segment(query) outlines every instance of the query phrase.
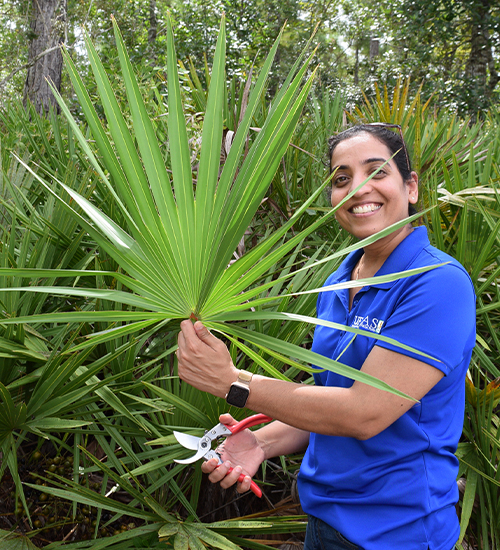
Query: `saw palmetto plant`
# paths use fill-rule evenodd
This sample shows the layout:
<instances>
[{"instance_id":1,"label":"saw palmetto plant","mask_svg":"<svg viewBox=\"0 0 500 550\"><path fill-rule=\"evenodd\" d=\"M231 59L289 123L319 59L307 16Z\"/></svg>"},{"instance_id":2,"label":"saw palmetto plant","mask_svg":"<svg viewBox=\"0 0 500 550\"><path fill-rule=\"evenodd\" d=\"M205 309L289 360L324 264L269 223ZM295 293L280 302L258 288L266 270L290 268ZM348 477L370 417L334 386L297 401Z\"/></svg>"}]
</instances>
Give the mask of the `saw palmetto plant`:
<instances>
[{"instance_id":1,"label":"saw palmetto plant","mask_svg":"<svg viewBox=\"0 0 500 550\"><path fill-rule=\"evenodd\" d=\"M213 425L225 403L181 383L175 375L175 337L180 319L199 319L226 341L237 366L292 380L310 365L333 370L392 392L385 384L306 349L312 325L325 322L314 319L314 299L322 283L346 253L384 236L394 227L355 245L338 237L321 243L319 235L335 235L332 210L316 206L323 187L310 174L311 156L281 188L279 165L290 167L298 148L290 149L314 75L305 53L269 105L263 99L277 41L252 86L245 84L245 101L237 101L235 84L227 90L224 68L225 29L223 20L210 76L206 70L208 93L192 79L197 92L195 129L189 127L194 118L183 105L186 92L178 75L172 28L168 26L167 104L156 89L154 101L144 100L145 86L137 82L116 24L115 33L123 80L117 93L89 39L86 47L98 90L97 107L68 55L66 65L86 122L79 125L59 97L71 136L65 147L59 118L51 121L58 151L49 162L50 144L40 127L45 146L30 157L17 149L17 173L30 183L31 194L12 185L12 201L1 201L12 218L11 229L3 228L0 280L2 308L0 350L8 359L0 363L0 448L4 459L0 474L8 468L16 479L16 489L27 510L15 457L22 442L35 435L51 438L54 445L75 457L73 480L52 477L51 486L39 490L73 502L73 511L83 502L103 512L137 519L142 526L101 541L75 542L73 548L129 548L133 538L135 546L156 547L159 535L177 548L210 546L235 549L237 544L261 549L258 543L241 539L243 533L303 531L305 523L301 518L239 520L201 525L198 520L201 473L171 463L183 453L170 431L184 425L197 434ZM432 133L414 122L407 127L421 165L438 166L441 138ZM281 213L270 224L264 216L258 226L259 238L249 243L243 255L239 246L269 195L271 184ZM343 111L336 99L327 112L313 111L327 120L316 125L339 130ZM101 493L83 487L76 481L87 475L100 475ZM448 151L442 173L455 162L457 174L467 165ZM362 119L393 120L384 109L363 114ZM111 486L130 496L125 504L109 498ZM87 448L88 441L94 441L108 458L100 461ZM324 139L328 133L306 135L303 144ZM439 211L435 208L431 222L438 236ZM483 250L476 267L492 260ZM440 213L452 228L457 216ZM416 102L411 109L420 116L426 110ZM491 232L498 233L496 217L490 220ZM464 197L457 193L448 201L453 205ZM454 234L443 224L443 240ZM355 336L364 331L343 326ZM460 143L455 153L469 149ZM393 274L384 280L413 274ZM97 536L101 515L92 535ZM470 238L463 236L464 251Z\"/></svg>"},{"instance_id":2,"label":"saw palmetto plant","mask_svg":"<svg viewBox=\"0 0 500 550\"><path fill-rule=\"evenodd\" d=\"M9 368L0 369L0 447L5 459L0 473L8 468L16 482L16 491L27 513L29 507L20 482L16 459L17 449L30 434L45 437L76 457L73 481L52 477L52 485L41 490L73 502L73 515L81 502L116 515L125 514L148 525L99 543L103 547L158 532L181 547L186 536L196 548L206 543L223 548L237 548L226 537L250 527L245 523L202 527L178 522L170 512L180 504L195 519L200 478L181 489L176 480L184 466L168 467L181 451L164 426L186 422L208 429L217 414L213 398L200 405L188 390L169 380L154 380L156 369L135 358L143 346L161 334L178 329L174 321L195 317L227 338L235 352L247 357L252 369L261 368L271 376L288 377L312 364L341 371L388 390L388 386L334 361L313 354L302 346L303 325L313 323L310 293L299 297L293 314L285 312L292 290L321 286L329 266L355 247L347 245L323 258L316 250L301 251L305 238L334 215L332 210L295 234L290 229L322 192L322 185L294 210L293 216L234 262L234 253L265 195L293 135L315 73L308 75L311 58L299 62L273 101L258 132L248 133L254 122L278 42L271 51L250 94L222 167L220 157L227 97L224 67L225 30L223 21L215 54L205 110L197 171L193 170L171 27L168 31L168 148L161 146L154 120L150 118L116 25L115 34L129 110L124 114L93 46L87 39L87 48L106 122L101 121L80 76L67 55L66 64L92 139L77 123L60 97L60 106L81 149L76 158L83 166L84 179L76 182L63 146L52 165L40 154L37 161L16 158L48 195L47 205L57 205L57 218L29 201L28 197L12 188L16 204L6 204L12 217L11 235L2 250L2 298L5 309L1 322L4 335L24 341L24 326L38 328L56 323L65 328L51 342L52 350L30 351L37 365L19 377L20 353L8 339ZM90 458L84 473L100 472L102 480L110 479L131 497L131 503L121 506L107 496L104 485L100 496L78 484L84 454ZM30 240L39 232L47 242L65 243L59 261L43 263L48 254L37 253ZM305 522L290 520L252 523L252 532L303 530ZM86 451L87 432L107 454L109 460L103 464ZM81 344L75 341L82 326L95 328ZM97 270L108 257L116 270ZM72 297L73 309L53 298ZM50 309L40 307L45 296L54 301ZM59 432L73 433L70 446ZM290 365L286 375L277 367L281 362ZM19 215L25 230L17 230L15 220ZM250 330L266 321L268 330ZM119 460L115 453L119 447L127 454ZM22 242L16 243L16 232L24 235ZM154 436L156 448L145 446ZM24 296L40 296L40 300L26 300ZM91 353L109 346L104 354ZM171 404L176 408L169 419Z\"/></svg>"},{"instance_id":3,"label":"saw palmetto plant","mask_svg":"<svg viewBox=\"0 0 500 550\"><path fill-rule=\"evenodd\" d=\"M255 360L256 356L242 340L276 357L346 373L352 378L389 390L388 386L360 372L298 346L272 337L247 330L245 323L272 319L290 322L329 323L276 310L276 304L287 294L262 296L266 290L283 281L279 276L271 281L262 279L273 266L318 227L333 218L333 209L291 238L284 239L296 221L322 192L322 185L297 209L292 217L257 246L233 262L233 255L263 197L292 136L313 80L314 72L307 76L311 58L301 57L273 101L264 123L246 153L248 133L278 45L276 41L250 94L246 111L234 136L230 150L221 169L220 152L223 132L226 91L224 64L225 33L223 20L215 52L204 119L197 175L194 181L172 30L168 26L168 159L159 144L116 24L114 30L131 119L122 114L103 66L91 42L87 40L87 49L106 119L103 125L70 58L66 54L66 64L95 145L91 145L61 99L60 105L84 152L99 175L117 214L114 219L97 207L95 203L50 174L43 178L40 170L32 173L71 213L105 253L119 265L118 271L66 270L6 270L1 273L26 277L74 277L113 278L115 287L107 289L72 286L35 286L5 289L17 292L21 290L82 297L121 304L121 309L44 314L8 320L4 323L73 322L109 323L108 329L97 333L71 351L133 334L153 334L176 319L199 319L212 329L226 336L235 346ZM321 263L365 245L366 241L334 253ZM261 357L257 364L266 370L268 363ZM369 240L382 237L383 232ZM354 333L364 331L348 328Z\"/></svg>"}]
</instances>

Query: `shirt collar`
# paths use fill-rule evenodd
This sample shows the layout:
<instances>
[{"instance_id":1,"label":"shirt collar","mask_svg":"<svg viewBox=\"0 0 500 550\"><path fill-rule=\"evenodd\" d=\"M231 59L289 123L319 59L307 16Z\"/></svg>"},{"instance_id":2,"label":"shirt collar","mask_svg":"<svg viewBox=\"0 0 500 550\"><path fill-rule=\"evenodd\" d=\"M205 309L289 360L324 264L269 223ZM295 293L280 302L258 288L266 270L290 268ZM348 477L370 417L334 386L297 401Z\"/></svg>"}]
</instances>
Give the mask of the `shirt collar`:
<instances>
[{"instance_id":1,"label":"shirt collar","mask_svg":"<svg viewBox=\"0 0 500 550\"><path fill-rule=\"evenodd\" d=\"M425 226L414 227L412 232L393 250L382 266L374 276L380 276L405 271L411 263L416 255L425 247L430 244ZM363 250L359 249L349 254L338 269L334 280L330 281L330 285L339 282L349 280L353 269L363 254ZM390 289L396 281L369 285L382 289Z\"/></svg>"},{"instance_id":2,"label":"shirt collar","mask_svg":"<svg viewBox=\"0 0 500 550\"><path fill-rule=\"evenodd\" d=\"M386 260L375 276L380 276L400 272L407 270L415 257L424 248L430 244L427 233L427 228L424 226L414 227L412 232L395 248ZM389 289L398 281L393 281L384 283L369 285L381 289Z\"/></svg>"}]
</instances>

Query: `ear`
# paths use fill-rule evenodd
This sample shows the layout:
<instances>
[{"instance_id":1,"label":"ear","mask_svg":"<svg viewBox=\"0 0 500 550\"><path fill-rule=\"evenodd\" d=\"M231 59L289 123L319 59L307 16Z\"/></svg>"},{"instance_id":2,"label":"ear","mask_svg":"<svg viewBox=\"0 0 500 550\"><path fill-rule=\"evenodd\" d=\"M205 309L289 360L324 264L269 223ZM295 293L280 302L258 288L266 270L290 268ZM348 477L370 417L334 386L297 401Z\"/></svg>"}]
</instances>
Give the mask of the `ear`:
<instances>
[{"instance_id":1,"label":"ear","mask_svg":"<svg viewBox=\"0 0 500 550\"><path fill-rule=\"evenodd\" d=\"M412 170L410 178L406 183L408 189L409 203L414 204L418 203L418 175Z\"/></svg>"}]
</instances>

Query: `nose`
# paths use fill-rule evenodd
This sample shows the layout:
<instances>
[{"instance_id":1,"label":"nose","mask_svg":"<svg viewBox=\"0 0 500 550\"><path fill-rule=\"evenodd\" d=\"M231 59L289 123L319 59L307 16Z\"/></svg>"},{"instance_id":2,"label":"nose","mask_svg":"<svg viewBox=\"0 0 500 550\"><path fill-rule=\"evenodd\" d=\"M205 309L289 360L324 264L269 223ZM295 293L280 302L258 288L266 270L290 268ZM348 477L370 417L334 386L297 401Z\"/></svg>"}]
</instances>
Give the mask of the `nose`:
<instances>
[{"instance_id":1,"label":"nose","mask_svg":"<svg viewBox=\"0 0 500 550\"><path fill-rule=\"evenodd\" d=\"M351 187L349 191L352 192L362 184L365 184L355 192L354 197L358 197L363 196L371 192L373 188L373 179L371 179L365 183L366 179L367 179L365 174L361 174L357 175L354 175L351 181Z\"/></svg>"}]
</instances>

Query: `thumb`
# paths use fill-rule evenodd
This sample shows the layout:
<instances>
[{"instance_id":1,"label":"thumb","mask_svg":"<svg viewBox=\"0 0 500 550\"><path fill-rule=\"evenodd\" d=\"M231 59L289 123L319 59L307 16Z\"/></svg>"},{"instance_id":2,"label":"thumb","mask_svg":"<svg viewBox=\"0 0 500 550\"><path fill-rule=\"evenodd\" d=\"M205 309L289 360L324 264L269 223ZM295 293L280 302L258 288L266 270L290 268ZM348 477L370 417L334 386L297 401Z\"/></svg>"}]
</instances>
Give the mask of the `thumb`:
<instances>
[{"instance_id":1,"label":"thumb","mask_svg":"<svg viewBox=\"0 0 500 550\"><path fill-rule=\"evenodd\" d=\"M231 426L237 423L237 421L228 413L224 413L219 416L219 421L225 425L230 426Z\"/></svg>"},{"instance_id":2,"label":"thumb","mask_svg":"<svg viewBox=\"0 0 500 550\"><path fill-rule=\"evenodd\" d=\"M219 341L199 320L194 324L194 328L197 335L203 342L211 347L217 342Z\"/></svg>"}]
</instances>

